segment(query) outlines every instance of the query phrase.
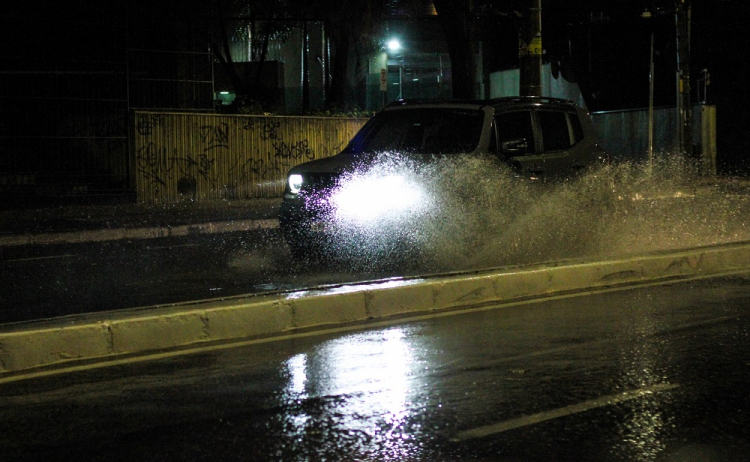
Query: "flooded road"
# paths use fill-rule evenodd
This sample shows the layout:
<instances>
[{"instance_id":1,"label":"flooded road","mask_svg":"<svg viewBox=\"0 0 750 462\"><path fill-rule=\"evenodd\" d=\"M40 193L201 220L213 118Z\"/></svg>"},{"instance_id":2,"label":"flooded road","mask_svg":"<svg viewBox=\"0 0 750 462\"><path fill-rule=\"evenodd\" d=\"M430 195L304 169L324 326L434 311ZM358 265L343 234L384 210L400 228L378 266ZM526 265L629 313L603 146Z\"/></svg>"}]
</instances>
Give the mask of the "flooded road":
<instances>
[{"instance_id":1,"label":"flooded road","mask_svg":"<svg viewBox=\"0 0 750 462\"><path fill-rule=\"evenodd\" d=\"M748 397L750 345L750 275L521 303L497 309L421 318L409 321L237 346L225 346L191 355L137 362L56 376L0 384L0 445L4 461L37 460L53 456L67 460L302 460L683 461L745 460L750 450L750 401Z\"/></svg>"},{"instance_id":2,"label":"flooded road","mask_svg":"<svg viewBox=\"0 0 750 462\"><path fill-rule=\"evenodd\" d=\"M566 183L542 185L520 180L488 168L485 162L474 158L443 166L436 172L422 172L421 180L430 182L426 195L433 207L423 208L417 223L398 221L372 224L373 243L387 242L390 233L414 232L418 257L394 262L367 254L367 249L350 249L343 243L339 254L352 257L333 264L292 256L278 229L258 231L84 244L23 246L0 249L0 324L70 315L291 290L380 279L580 259L613 258L723 243L750 241L750 196L748 187L737 192L703 182L677 161L659 163L652 168L630 165L608 166ZM398 249L390 256L401 257Z\"/></svg>"}]
</instances>

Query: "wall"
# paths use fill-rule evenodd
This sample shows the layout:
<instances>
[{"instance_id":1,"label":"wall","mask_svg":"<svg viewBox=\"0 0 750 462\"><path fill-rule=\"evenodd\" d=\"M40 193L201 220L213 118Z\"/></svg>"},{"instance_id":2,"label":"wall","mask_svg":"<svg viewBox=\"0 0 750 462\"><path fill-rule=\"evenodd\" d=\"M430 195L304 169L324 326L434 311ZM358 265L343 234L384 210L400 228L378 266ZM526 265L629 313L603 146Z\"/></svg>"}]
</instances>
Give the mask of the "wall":
<instances>
[{"instance_id":1,"label":"wall","mask_svg":"<svg viewBox=\"0 0 750 462\"><path fill-rule=\"evenodd\" d=\"M585 102L577 83L570 82L560 75L556 79L553 74L549 63L542 66L542 94L546 96L567 99L571 100L581 107L586 108ZM490 85L489 92L490 98L494 98L514 96L518 96L520 89L520 72L517 68L512 70L501 71L490 73L489 80Z\"/></svg>"},{"instance_id":2,"label":"wall","mask_svg":"<svg viewBox=\"0 0 750 462\"><path fill-rule=\"evenodd\" d=\"M309 160L323 158L340 152L366 120L337 118L185 114L138 111L133 114L133 130L131 134L132 168L137 199L140 203L171 203L189 200L231 200L255 197L280 197L283 192L286 173L289 168Z\"/></svg>"},{"instance_id":3,"label":"wall","mask_svg":"<svg viewBox=\"0 0 750 462\"><path fill-rule=\"evenodd\" d=\"M648 157L648 109L634 109L629 110L596 112L591 114L592 123L603 147L617 160L627 160L637 162L647 161ZM653 148L654 156L666 153L673 153L678 151L677 127L677 114L675 108L671 107L654 108L654 127Z\"/></svg>"}]
</instances>

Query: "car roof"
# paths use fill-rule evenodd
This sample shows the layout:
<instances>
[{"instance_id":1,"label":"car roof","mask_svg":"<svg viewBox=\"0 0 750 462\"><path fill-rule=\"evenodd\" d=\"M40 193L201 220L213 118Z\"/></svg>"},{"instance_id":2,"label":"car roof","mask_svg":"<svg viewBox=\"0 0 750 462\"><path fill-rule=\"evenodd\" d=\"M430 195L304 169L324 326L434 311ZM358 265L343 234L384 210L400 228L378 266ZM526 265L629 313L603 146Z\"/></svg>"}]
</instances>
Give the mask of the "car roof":
<instances>
[{"instance_id":1,"label":"car roof","mask_svg":"<svg viewBox=\"0 0 750 462\"><path fill-rule=\"evenodd\" d=\"M389 103L385 109L389 109L403 107L452 107L479 108L491 106L496 108L511 107L538 107L538 106L566 108L575 108L577 107L573 101L559 98L532 96L513 96L509 97L503 97L484 100L418 100L402 99Z\"/></svg>"}]
</instances>

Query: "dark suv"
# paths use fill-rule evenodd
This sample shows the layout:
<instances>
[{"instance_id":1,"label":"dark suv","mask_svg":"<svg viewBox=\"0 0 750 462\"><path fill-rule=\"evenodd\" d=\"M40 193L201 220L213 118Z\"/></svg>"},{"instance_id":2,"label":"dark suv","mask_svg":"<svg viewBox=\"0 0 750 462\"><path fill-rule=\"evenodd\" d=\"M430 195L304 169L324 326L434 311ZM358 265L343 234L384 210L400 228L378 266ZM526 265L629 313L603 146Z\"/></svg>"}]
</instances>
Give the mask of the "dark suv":
<instances>
[{"instance_id":1,"label":"dark suv","mask_svg":"<svg viewBox=\"0 0 750 462\"><path fill-rule=\"evenodd\" d=\"M391 104L368 121L342 152L334 156L305 163L290 169L280 213L280 227L295 256L326 248L340 254L343 248L358 249L376 243L381 251L392 251L393 241L408 242L409 227L419 227L419 219L410 220L403 217L430 215L424 208L426 193L413 179L428 175L419 172L422 167L442 160L465 156L491 158L496 166L507 165L516 177L544 181L568 178L591 166L605 161L606 155L597 143L587 114L570 101L544 97L510 97L484 101L398 102ZM405 166L417 174L413 176L399 175ZM376 164L386 168L375 169Z\"/></svg>"}]
</instances>

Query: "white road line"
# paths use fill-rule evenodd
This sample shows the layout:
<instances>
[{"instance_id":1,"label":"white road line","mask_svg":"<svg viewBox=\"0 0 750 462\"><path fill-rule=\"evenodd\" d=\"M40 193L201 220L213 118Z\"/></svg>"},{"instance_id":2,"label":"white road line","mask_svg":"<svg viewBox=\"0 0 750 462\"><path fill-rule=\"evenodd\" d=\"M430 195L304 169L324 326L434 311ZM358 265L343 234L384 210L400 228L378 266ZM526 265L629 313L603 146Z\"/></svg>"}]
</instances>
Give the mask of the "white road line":
<instances>
[{"instance_id":1,"label":"white road line","mask_svg":"<svg viewBox=\"0 0 750 462\"><path fill-rule=\"evenodd\" d=\"M158 246L151 246L147 247L147 249L152 250L175 249L173 248L195 247L203 246L205 244L176 244L178 245Z\"/></svg>"},{"instance_id":2,"label":"white road line","mask_svg":"<svg viewBox=\"0 0 750 462\"><path fill-rule=\"evenodd\" d=\"M639 398L648 395L677 388L680 385L672 384L660 384L630 391L615 395L610 395L568 406L506 421L459 432L452 440L457 442L484 437L566 416Z\"/></svg>"},{"instance_id":3,"label":"white road line","mask_svg":"<svg viewBox=\"0 0 750 462\"><path fill-rule=\"evenodd\" d=\"M57 255L38 257L34 257L18 259L6 260L5 263L18 262L22 262L35 261L44 260L59 259L75 257L77 255L71 254L64 254L62 255Z\"/></svg>"}]
</instances>

